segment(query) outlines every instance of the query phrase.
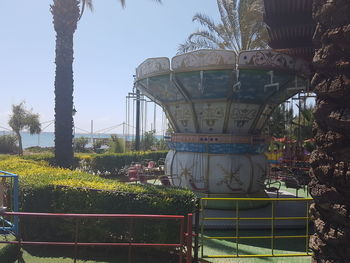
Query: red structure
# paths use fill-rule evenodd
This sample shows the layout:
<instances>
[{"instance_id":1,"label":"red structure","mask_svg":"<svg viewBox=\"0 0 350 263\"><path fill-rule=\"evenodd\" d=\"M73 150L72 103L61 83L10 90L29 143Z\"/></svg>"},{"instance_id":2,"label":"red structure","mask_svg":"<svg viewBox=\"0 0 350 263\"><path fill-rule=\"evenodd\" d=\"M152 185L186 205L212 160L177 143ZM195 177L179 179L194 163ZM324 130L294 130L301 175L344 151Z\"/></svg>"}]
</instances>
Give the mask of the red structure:
<instances>
[{"instance_id":1,"label":"red structure","mask_svg":"<svg viewBox=\"0 0 350 263\"><path fill-rule=\"evenodd\" d=\"M2 215L7 216L30 217L53 218L74 218L78 219L89 218L109 219L113 218L133 219L149 219L178 220L180 221L179 232L179 243L134 243L130 242L126 243L108 243L78 242L78 238L79 220L76 221L75 240L74 242L56 242L32 241L22 240L20 235L17 237L18 241L0 241L0 243L23 245L39 245L62 246L68 246L75 247L75 255L74 262L76 262L77 250L78 247L95 246L113 246L136 247L160 247L179 248L181 252L179 254L179 263L183 262L188 263L192 262L192 239L193 235L192 230L192 214L188 214L187 216L175 215L157 215L123 214L73 214L51 213L14 212L6 212ZM185 226L185 222L187 222L186 228Z\"/></svg>"}]
</instances>

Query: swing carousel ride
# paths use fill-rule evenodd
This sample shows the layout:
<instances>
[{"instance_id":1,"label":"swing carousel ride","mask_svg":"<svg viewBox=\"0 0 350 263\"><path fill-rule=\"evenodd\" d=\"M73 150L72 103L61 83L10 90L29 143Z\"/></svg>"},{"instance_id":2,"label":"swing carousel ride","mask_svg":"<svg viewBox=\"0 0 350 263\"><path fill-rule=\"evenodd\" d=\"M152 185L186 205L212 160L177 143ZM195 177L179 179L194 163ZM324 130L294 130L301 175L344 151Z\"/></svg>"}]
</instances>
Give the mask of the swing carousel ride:
<instances>
[{"instance_id":1,"label":"swing carousel ride","mask_svg":"<svg viewBox=\"0 0 350 263\"><path fill-rule=\"evenodd\" d=\"M163 108L174 132L168 139L168 143L170 150L166 158L165 167L166 174L170 179L172 185L189 188L201 196L216 197L258 197L265 196L264 185L267 169L267 159L264 154L270 139L265 134L264 126L276 106L297 93L308 88L308 64L303 60L269 50L243 51L236 55L235 51L221 50L200 50L175 56L170 60L164 57L147 59L136 68L135 87Z\"/></svg>"}]
</instances>

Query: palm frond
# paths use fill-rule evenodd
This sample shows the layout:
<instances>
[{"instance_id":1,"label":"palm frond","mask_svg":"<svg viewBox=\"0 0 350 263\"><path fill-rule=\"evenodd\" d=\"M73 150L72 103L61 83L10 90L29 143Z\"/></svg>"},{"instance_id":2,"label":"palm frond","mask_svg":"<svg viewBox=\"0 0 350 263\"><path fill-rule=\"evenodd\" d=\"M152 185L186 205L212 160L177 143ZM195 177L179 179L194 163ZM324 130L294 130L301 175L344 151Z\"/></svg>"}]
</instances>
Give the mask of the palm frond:
<instances>
[{"instance_id":1,"label":"palm frond","mask_svg":"<svg viewBox=\"0 0 350 263\"><path fill-rule=\"evenodd\" d=\"M219 11L221 19L222 20L224 29L229 40L225 40L229 42L230 42L232 47L234 47L235 51L237 52L242 49L241 40L241 32L239 26L239 16L237 11L238 1L236 0L217 0L218 4Z\"/></svg>"},{"instance_id":2,"label":"palm frond","mask_svg":"<svg viewBox=\"0 0 350 263\"><path fill-rule=\"evenodd\" d=\"M123 8L125 7L125 0L119 0Z\"/></svg>"},{"instance_id":3,"label":"palm frond","mask_svg":"<svg viewBox=\"0 0 350 263\"><path fill-rule=\"evenodd\" d=\"M81 5L82 5L79 18L79 20L78 18L79 21L84 13L86 5L92 12L94 8L93 5L92 0L81 0Z\"/></svg>"},{"instance_id":4,"label":"palm frond","mask_svg":"<svg viewBox=\"0 0 350 263\"><path fill-rule=\"evenodd\" d=\"M188 38L189 41L195 41L195 39L201 39L207 42L210 42L220 48L224 48L225 43L221 41L220 38L217 37L213 34L208 31L202 30L198 30L190 35Z\"/></svg>"},{"instance_id":5,"label":"palm frond","mask_svg":"<svg viewBox=\"0 0 350 263\"><path fill-rule=\"evenodd\" d=\"M204 39L197 39L190 41L192 40L187 39L184 44L181 44L179 45L177 54L181 54L192 51L200 49L213 49L217 48L217 47L208 41Z\"/></svg>"},{"instance_id":6,"label":"palm frond","mask_svg":"<svg viewBox=\"0 0 350 263\"><path fill-rule=\"evenodd\" d=\"M183 52L184 50L197 49L198 44L202 44L208 49L208 45L218 48L231 49L238 52L244 49L258 49L267 47L267 31L263 22L263 0L217 0L217 4L220 16L221 23L217 23L208 16L204 14L196 13L192 20L194 22L198 22L203 27L203 31L198 31L190 35L185 43L179 46L179 52Z\"/></svg>"},{"instance_id":7,"label":"palm frond","mask_svg":"<svg viewBox=\"0 0 350 263\"><path fill-rule=\"evenodd\" d=\"M219 33L217 26L213 20L208 16L204 14L202 14L198 13L194 15L192 19L193 22L197 22L200 23L201 26L208 28L209 31L214 32L219 35L220 35L220 31Z\"/></svg>"}]
</instances>

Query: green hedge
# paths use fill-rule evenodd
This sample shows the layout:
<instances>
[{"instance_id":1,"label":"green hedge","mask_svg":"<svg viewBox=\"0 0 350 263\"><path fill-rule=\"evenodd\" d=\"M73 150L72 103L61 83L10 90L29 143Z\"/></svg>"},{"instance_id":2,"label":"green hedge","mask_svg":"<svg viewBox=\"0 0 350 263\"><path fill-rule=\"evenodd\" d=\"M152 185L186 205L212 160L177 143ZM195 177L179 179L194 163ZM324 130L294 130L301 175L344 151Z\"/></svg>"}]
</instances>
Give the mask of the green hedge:
<instances>
[{"instance_id":1,"label":"green hedge","mask_svg":"<svg viewBox=\"0 0 350 263\"><path fill-rule=\"evenodd\" d=\"M41 162L14 157L0 160L0 169L19 174L20 178L21 210L28 212L81 213L164 214L172 214L185 215L194 211L195 197L191 191L175 188L166 188L161 186L125 184L112 180L82 172L50 167L46 162ZM130 235L130 231L134 232L138 238L134 241L143 242L177 242L178 231L174 223L164 220L156 221L134 220L132 226L124 220L89 219L81 221L79 233L79 242L118 242L127 241ZM75 225L70 219L47 219L27 218L22 220L22 233L26 239L73 241Z\"/></svg>"},{"instance_id":2,"label":"green hedge","mask_svg":"<svg viewBox=\"0 0 350 263\"><path fill-rule=\"evenodd\" d=\"M185 215L193 210L194 204L194 197L190 194L184 194L180 189L177 194L174 188L166 192L159 187L149 187L148 193L141 193L101 191L89 189L54 187L47 187L43 188L27 188L22 190L24 197L22 211L66 213L84 213L101 214L105 213L122 214L176 214ZM126 219L89 219L81 221L79 229L79 240L83 242L128 242L129 234L132 228L136 237L135 241L140 242L178 242L178 222L162 220L156 220L134 219L131 227ZM74 241L75 224L73 219L37 219L29 218L22 221L24 225L23 233L26 239L38 238L41 240L57 240Z\"/></svg>"},{"instance_id":3,"label":"green hedge","mask_svg":"<svg viewBox=\"0 0 350 263\"><path fill-rule=\"evenodd\" d=\"M4 245L0 250L0 262L5 263L13 263L17 262L18 258L21 254L21 253L18 246L13 244L6 244L8 245Z\"/></svg>"},{"instance_id":4,"label":"green hedge","mask_svg":"<svg viewBox=\"0 0 350 263\"><path fill-rule=\"evenodd\" d=\"M152 161L157 161L161 158L165 158L168 151L158 151L154 152L150 151L151 152L137 152L114 154L101 154L85 155L81 155L78 157L80 160L80 166L83 170L97 174L108 175L117 175L119 170L126 166L131 164L133 162L141 162L147 159L154 160Z\"/></svg>"},{"instance_id":5,"label":"green hedge","mask_svg":"<svg viewBox=\"0 0 350 263\"><path fill-rule=\"evenodd\" d=\"M103 175L117 175L120 169L121 169L127 165L129 165L133 162L140 162L149 159L157 162L161 158L165 158L168 151L149 151L147 152L138 152L107 154L76 154L74 158L74 167L79 168L87 172ZM49 153L44 154L37 154L27 155L23 156L24 159L38 161L45 161L51 165L55 165L54 155Z\"/></svg>"}]
</instances>

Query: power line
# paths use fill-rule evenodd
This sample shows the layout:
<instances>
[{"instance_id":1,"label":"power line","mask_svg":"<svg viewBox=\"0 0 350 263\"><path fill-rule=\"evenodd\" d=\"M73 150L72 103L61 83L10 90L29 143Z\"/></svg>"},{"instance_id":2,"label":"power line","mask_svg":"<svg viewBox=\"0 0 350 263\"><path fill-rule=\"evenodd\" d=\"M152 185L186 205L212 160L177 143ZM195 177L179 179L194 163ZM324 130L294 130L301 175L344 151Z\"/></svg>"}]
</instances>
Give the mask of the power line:
<instances>
[{"instance_id":1,"label":"power line","mask_svg":"<svg viewBox=\"0 0 350 263\"><path fill-rule=\"evenodd\" d=\"M80 128L76 126L74 127L79 130L87 133L90 134L91 132Z\"/></svg>"}]
</instances>

